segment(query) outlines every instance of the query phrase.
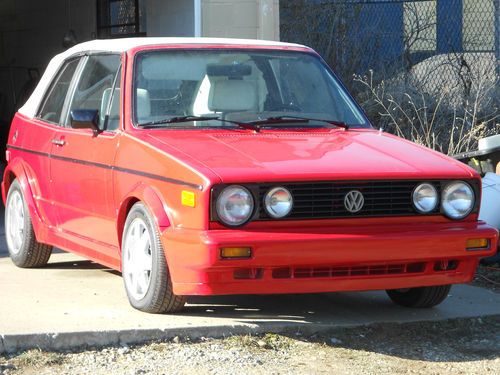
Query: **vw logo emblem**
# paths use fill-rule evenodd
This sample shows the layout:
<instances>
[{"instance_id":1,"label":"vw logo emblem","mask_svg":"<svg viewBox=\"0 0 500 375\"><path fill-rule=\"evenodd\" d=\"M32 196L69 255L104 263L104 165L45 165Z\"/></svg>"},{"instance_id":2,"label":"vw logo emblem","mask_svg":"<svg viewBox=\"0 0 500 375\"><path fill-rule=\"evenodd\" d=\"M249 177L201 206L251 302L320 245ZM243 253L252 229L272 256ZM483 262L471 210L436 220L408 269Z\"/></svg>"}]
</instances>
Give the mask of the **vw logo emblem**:
<instances>
[{"instance_id":1,"label":"vw logo emblem","mask_svg":"<svg viewBox=\"0 0 500 375\"><path fill-rule=\"evenodd\" d=\"M359 191L355 190L352 190L345 195L344 200L344 205L347 210L351 213L356 213L360 211L363 207L364 203L364 198L363 194Z\"/></svg>"}]
</instances>

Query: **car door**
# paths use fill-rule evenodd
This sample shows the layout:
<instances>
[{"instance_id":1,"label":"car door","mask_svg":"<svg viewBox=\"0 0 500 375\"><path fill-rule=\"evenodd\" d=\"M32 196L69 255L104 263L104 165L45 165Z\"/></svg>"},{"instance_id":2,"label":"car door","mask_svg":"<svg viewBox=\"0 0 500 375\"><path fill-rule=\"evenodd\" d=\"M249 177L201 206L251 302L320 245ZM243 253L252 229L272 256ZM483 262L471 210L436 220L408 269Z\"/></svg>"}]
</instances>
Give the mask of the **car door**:
<instances>
[{"instance_id":1,"label":"car door","mask_svg":"<svg viewBox=\"0 0 500 375\"><path fill-rule=\"evenodd\" d=\"M75 244L81 246L80 250L106 263L115 263L118 256L118 243L114 207L113 209L112 167L120 133L117 129L119 116L119 89L121 78L121 55L107 54L98 54L85 57L78 80L73 86L72 93L66 105L64 124L56 133L56 141L52 152L51 167L51 176L53 183L55 209L57 213L57 224L60 235ZM96 110L99 115L99 133L89 129L79 129L71 127L71 113L79 110Z\"/></svg>"},{"instance_id":2,"label":"car door","mask_svg":"<svg viewBox=\"0 0 500 375\"><path fill-rule=\"evenodd\" d=\"M50 177L50 158L57 132L59 128L65 100L81 58L72 58L63 63L60 69L46 93L34 119L26 119L16 128L10 148L19 148L25 151L23 158L26 162L26 172L29 179L34 183L31 187L35 202L42 218L48 226L55 227L57 223L56 213L53 207L53 186ZM22 144L15 144L17 139L22 140Z\"/></svg>"}]
</instances>

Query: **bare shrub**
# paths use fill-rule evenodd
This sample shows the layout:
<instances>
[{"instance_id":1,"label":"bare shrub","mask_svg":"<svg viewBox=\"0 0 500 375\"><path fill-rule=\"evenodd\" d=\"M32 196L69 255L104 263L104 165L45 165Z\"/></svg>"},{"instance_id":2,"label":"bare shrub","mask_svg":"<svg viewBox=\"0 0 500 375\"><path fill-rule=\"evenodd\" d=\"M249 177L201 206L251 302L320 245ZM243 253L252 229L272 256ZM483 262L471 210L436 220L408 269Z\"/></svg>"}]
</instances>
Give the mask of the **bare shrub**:
<instances>
[{"instance_id":1,"label":"bare shrub","mask_svg":"<svg viewBox=\"0 0 500 375\"><path fill-rule=\"evenodd\" d=\"M404 77L397 77L390 80L383 80L379 83L374 82L372 70L365 76L354 76L354 80L364 88L358 98L365 110L374 123L390 132L441 152L452 155L475 149L480 138L495 134L500 130L500 115L498 102L497 81L492 81L488 75L478 75L471 85L475 90L464 96L461 91L457 93L457 85L449 85L443 84L439 89L429 93L414 80L409 80ZM457 102L457 94L463 100Z\"/></svg>"}]
</instances>

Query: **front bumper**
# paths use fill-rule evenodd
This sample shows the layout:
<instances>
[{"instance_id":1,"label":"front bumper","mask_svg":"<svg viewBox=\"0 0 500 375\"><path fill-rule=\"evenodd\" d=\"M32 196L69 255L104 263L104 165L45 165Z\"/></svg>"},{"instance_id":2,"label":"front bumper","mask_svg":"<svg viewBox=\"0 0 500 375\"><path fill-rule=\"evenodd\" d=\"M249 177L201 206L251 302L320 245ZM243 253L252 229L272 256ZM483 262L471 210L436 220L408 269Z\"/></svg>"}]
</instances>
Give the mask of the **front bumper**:
<instances>
[{"instance_id":1,"label":"front bumper","mask_svg":"<svg viewBox=\"0 0 500 375\"><path fill-rule=\"evenodd\" d=\"M498 231L483 222L447 223L423 223L380 225L361 225L337 227L270 229L222 229L201 231L175 228L170 228L163 232L162 239L172 279L175 295L267 294L375 290L392 289L471 282L480 258L494 254L498 239ZM252 248L252 257L248 259L229 260L220 258L220 247L246 246ZM489 248L477 250L466 250L466 240L478 238L489 238Z\"/></svg>"}]
</instances>

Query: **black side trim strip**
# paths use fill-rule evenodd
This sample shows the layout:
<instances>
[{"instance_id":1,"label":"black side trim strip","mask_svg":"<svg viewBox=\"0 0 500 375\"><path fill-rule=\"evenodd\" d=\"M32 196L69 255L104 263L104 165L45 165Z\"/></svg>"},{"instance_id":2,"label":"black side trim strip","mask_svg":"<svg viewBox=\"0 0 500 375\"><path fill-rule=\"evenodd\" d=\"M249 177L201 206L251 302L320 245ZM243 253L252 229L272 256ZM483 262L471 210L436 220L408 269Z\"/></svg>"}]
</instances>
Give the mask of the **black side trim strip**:
<instances>
[{"instance_id":1,"label":"black side trim strip","mask_svg":"<svg viewBox=\"0 0 500 375\"><path fill-rule=\"evenodd\" d=\"M114 171L131 174L139 176L153 179L165 182L174 184L187 186L198 190L202 190L203 186L184 181L166 177L141 171L115 166L78 159L70 158L23 148L11 145L6 145L7 148L50 158L67 162L106 169L114 170Z\"/></svg>"}]
</instances>

